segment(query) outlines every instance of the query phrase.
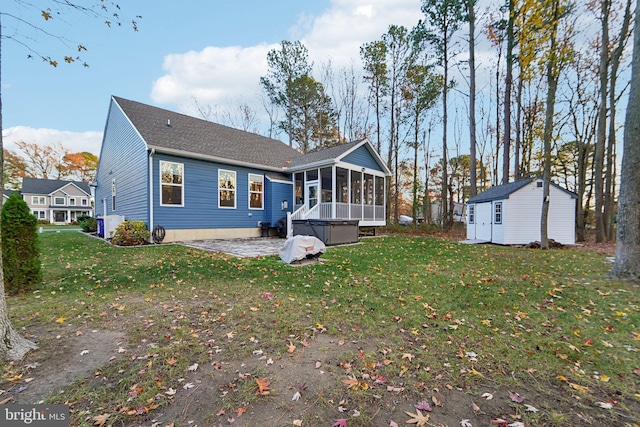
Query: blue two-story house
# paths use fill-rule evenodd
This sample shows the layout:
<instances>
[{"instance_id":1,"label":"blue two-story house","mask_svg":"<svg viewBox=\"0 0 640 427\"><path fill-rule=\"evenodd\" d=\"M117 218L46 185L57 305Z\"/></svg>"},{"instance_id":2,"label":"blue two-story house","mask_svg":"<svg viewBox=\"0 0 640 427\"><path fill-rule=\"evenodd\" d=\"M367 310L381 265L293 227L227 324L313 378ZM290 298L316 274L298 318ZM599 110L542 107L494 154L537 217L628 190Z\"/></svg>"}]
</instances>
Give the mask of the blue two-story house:
<instances>
[{"instance_id":1,"label":"blue two-story house","mask_svg":"<svg viewBox=\"0 0 640 427\"><path fill-rule=\"evenodd\" d=\"M391 173L369 141L365 139L306 154L300 152L277 140L114 96L111 100L100 153L95 194L96 206L95 211L98 216L119 215L128 220L143 220L151 231L160 225L165 231L164 242L224 238L258 237L263 223L269 223L272 227L283 218L349 219L358 220L360 226L381 226L385 224L385 182Z\"/></svg>"}]
</instances>

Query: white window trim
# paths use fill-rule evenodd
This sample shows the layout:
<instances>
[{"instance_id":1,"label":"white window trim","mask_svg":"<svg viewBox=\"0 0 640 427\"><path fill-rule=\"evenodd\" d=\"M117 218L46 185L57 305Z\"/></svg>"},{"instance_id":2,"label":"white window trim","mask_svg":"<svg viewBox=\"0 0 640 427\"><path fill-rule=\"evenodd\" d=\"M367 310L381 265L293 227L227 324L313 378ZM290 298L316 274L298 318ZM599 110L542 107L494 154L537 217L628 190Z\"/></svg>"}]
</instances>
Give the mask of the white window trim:
<instances>
[{"instance_id":1,"label":"white window trim","mask_svg":"<svg viewBox=\"0 0 640 427\"><path fill-rule=\"evenodd\" d=\"M32 213L38 220L45 220L46 218L46 211L44 210L33 210Z\"/></svg>"},{"instance_id":2,"label":"white window trim","mask_svg":"<svg viewBox=\"0 0 640 427\"><path fill-rule=\"evenodd\" d=\"M81 206L88 206L88 202L87 198L82 198L81 201Z\"/></svg>"},{"instance_id":3,"label":"white window trim","mask_svg":"<svg viewBox=\"0 0 640 427\"><path fill-rule=\"evenodd\" d=\"M63 196L53 196L53 205L56 206L65 206L66 202L66 198ZM63 203L57 203L57 199L63 199Z\"/></svg>"},{"instance_id":4,"label":"white window trim","mask_svg":"<svg viewBox=\"0 0 640 427\"><path fill-rule=\"evenodd\" d=\"M111 204L111 210L114 211L116 210L116 201L117 185L116 178L113 178L112 181L112 185Z\"/></svg>"},{"instance_id":5,"label":"white window trim","mask_svg":"<svg viewBox=\"0 0 640 427\"><path fill-rule=\"evenodd\" d=\"M218 190L218 208L223 209L237 209L237 172L232 170L218 169L218 177L217 184ZM220 175L224 172L228 172L233 174L234 178L234 189L220 189ZM234 199L234 206L232 207L225 206L221 206L221 201L220 194L222 190L227 191L233 191Z\"/></svg>"},{"instance_id":6,"label":"white window trim","mask_svg":"<svg viewBox=\"0 0 640 427\"><path fill-rule=\"evenodd\" d=\"M185 170L184 163L169 161L159 160L159 202L160 206L165 207L175 207L177 208L184 207L185 201ZM172 164L179 165L181 169L182 175L182 184L164 183L162 181L162 164ZM162 189L163 185L173 186L181 188L182 195L180 204L164 204L162 200Z\"/></svg>"},{"instance_id":7,"label":"white window trim","mask_svg":"<svg viewBox=\"0 0 640 427\"><path fill-rule=\"evenodd\" d=\"M496 202L494 205L494 213L493 211L494 219L494 224L502 224L503 222L503 203L501 202ZM497 209L499 205L499 213L500 219L498 222L496 219Z\"/></svg>"},{"instance_id":8,"label":"white window trim","mask_svg":"<svg viewBox=\"0 0 640 427\"><path fill-rule=\"evenodd\" d=\"M475 224L475 205L470 205L469 208L469 224Z\"/></svg>"},{"instance_id":9,"label":"white window trim","mask_svg":"<svg viewBox=\"0 0 640 427\"><path fill-rule=\"evenodd\" d=\"M264 175L252 173L248 173L248 208L251 210L264 210ZM261 207L257 208L251 206L251 194L262 194L261 201ZM252 177L260 177L261 181L261 191L252 191L251 188ZM258 181L254 179L253 181Z\"/></svg>"},{"instance_id":10,"label":"white window trim","mask_svg":"<svg viewBox=\"0 0 640 427\"><path fill-rule=\"evenodd\" d=\"M69 206L76 206L76 198L74 197L70 197L69 200Z\"/></svg>"},{"instance_id":11,"label":"white window trim","mask_svg":"<svg viewBox=\"0 0 640 427\"><path fill-rule=\"evenodd\" d=\"M30 204L37 206L46 206L46 196L32 196L32 203ZM42 200L42 203L40 203L40 200Z\"/></svg>"}]
</instances>

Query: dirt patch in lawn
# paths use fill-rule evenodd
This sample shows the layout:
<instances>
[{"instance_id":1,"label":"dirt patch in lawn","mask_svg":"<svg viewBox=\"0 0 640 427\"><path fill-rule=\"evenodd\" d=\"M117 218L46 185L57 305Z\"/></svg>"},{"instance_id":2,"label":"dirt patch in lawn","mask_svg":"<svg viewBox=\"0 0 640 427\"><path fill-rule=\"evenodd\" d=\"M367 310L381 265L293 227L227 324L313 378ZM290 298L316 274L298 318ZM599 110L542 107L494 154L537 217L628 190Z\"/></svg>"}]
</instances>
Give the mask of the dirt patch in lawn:
<instances>
[{"instance_id":1,"label":"dirt patch in lawn","mask_svg":"<svg viewBox=\"0 0 640 427\"><path fill-rule=\"evenodd\" d=\"M31 404L40 402L49 396L67 387L75 381L82 378L92 377L95 371L110 361L120 356L117 351L119 342L124 342L125 338L123 333L112 331L81 328L76 328L72 323L63 328L57 329L43 329L35 330L25 336L38 344L38 350L28 353L22 361L10 364L11 374L5 375L0 383L0 400L4 403Z\"/></svg>"},{"instance_id":2,"label":"dirt patch in lawn","mask_svg":"<svg viewBox=\"0 0 640 427\"><path fill-rule=\"evenodd\" d=\"M541 380L535 372L531 373L530 388L504 388L488 378L472 385L452 385L446 378L435 375L432 382L406 385L401 378L368 378L357 375L368 384L366 388L350 387L346 381L357 376L349 374L348 363L364 352L375 352L385 344L375 341L348 341L323 333L308 337L302 342L296 340L296 351L270 357L258 351L243 359L212 356L210 362L201 364L186 372L178 388L166 391L171 397L169 404L115 425L164 427L169 426L330 426L342 419L349 426L385 427L405 424L413 418L421 421L423 426L497 425L528 426L609 425L632 426L640 421L632 414L640 411L638 402L624 402L632 405L631 411L608 411L597 408L564 386L549 384L547 392L541 393ZM36 339L41 348L11 367L23 374L20 378L9 379L5 377L1 386L4 403L37 403L82 378L95 378L95 372L121 356L118 345L126 340L121 333L103 330L77 329L70 325L64 328L35 332L30 338ZM599 396L605 402L608 396Z\"/></svg>"}]
</instances>

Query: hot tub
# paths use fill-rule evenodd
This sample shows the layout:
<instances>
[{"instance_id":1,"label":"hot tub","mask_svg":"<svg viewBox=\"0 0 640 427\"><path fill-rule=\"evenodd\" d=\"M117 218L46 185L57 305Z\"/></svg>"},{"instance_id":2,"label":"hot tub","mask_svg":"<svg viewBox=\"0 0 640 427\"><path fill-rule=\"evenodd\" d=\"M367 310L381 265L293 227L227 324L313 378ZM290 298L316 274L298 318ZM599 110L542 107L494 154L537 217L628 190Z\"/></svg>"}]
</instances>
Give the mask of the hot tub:
<instances>
[{"instance_id":1,"label":"hot tub","mask_svg":"<svg viewBox=\"0 0 640 427\"><path fill-rule=\"evenodd\" d=\"M292 220L293 235L307 235L316 237L320 240L327 246L354 243L358 243L359 230L358 228L359 220L323 219L308 219L304 220Z\"/></svg>"}]
</instances>

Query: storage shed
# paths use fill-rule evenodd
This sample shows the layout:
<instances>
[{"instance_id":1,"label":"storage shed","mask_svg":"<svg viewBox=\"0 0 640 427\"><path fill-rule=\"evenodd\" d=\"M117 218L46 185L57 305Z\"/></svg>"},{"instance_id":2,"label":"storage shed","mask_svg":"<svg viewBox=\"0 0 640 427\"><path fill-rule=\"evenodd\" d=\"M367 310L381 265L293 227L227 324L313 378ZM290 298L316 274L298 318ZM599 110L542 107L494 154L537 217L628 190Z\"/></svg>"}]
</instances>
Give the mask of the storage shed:
<instances>
[{"instance_id":1,"label":"storage shed","mask_svg":"<svg viewBox=\"0 0 640 427\"><path fill-rule=\"evenodd\" d=\"M469 199L467 213L467 239L477 241L508 245L513 244L525 244L541 240L541 234L540 230L543 196L543 182L541 178L529 178L493 187ZM551 182L549 198L548 237L562 244L575 244L575 212L577 195Z\"/></svg>"}]
</instances>

